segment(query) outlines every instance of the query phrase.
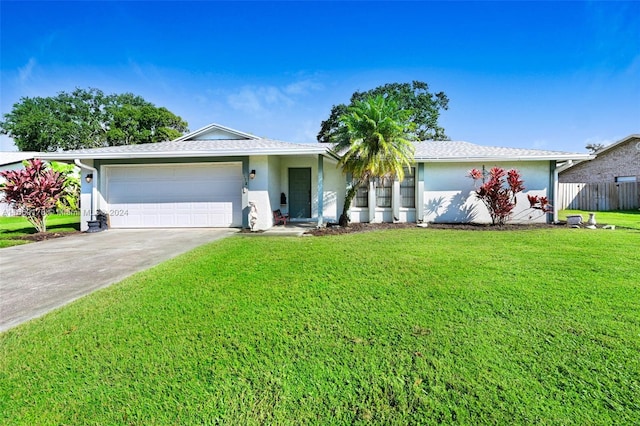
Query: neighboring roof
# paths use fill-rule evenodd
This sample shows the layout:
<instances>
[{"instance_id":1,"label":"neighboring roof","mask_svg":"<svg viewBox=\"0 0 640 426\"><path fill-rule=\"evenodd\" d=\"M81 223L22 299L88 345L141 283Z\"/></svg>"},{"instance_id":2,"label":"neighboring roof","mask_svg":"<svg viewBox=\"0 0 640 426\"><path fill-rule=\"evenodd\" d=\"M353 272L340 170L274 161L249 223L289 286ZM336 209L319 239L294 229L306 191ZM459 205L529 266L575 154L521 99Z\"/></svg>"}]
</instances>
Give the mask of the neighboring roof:
<instances>
[{"instance_id":1,"label":"neighboring roof","mask_svg":"<svg viewBox=\"0 0 640 426\"><path fill-rule=\"evenodd\" d=\"M19 151L8 151L4 152L0 152L0 166L16 163L19 163L25 160L31 159L35 157L40 155L41 153L37 152Z\"/></svg>"},{"instance_id":2,"label":"neighboring roof","mask_svg":"<svg viewBox=\"0 0 640 426\"><path fill-rule=\"evenodd\" d=\"M632 134L622 139L604 147L595 152L596 156L607 151L612 149L618 146L626 143L632 140L636 139L640 140L640 134ZM638 145L638 149L640 152L640 145Z\"/></svg>"},{"instance_id":3,"label":"neighboring roof","mask_svg":"<svg viewBox=\"0 0 640 426\"><path fill-rule=\"evenodd\" d=\"M589 154L585 154L557 151L533 149L498 147L486 146L478 145L462 141L424 141L415 143L415 157L416 161L426 160L436 162L445 162L482 160L487 161L491 160L500 161L555 160L580 160L594 158Z\"/></svg>"},{"instance_id":4,"label":"neighboring roof","mask_svg":"<svg viewBox=\"0 0 640 426\"><path fill-rule=\"evenodd\" d=\"M610 150L626 143L634 140L638 140L636 147L640 152L640 134L632 134L622 139L604 147L598 150L594 153L588 158L580 160L574 163L569 163L558 172L563 173L570 169L571 169L586 161L595 159L597 156L602 154Z\"/></svg>"}]
</instances>

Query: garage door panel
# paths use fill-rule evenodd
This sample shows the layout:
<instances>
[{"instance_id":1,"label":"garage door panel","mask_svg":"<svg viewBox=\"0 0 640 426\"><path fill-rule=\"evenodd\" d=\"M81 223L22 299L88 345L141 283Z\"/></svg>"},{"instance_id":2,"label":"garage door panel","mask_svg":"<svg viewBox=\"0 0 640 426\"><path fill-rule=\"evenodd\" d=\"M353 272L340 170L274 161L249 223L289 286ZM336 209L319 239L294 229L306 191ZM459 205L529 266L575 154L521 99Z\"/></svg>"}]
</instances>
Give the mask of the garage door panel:
<instances>
[{"instance_id":1,"label":"garage door panel","mask_svg":"<svg viewBox=\"0 0 640 426\"><path fill-rule=\"evenodd\" d=\"M241 226L242 218L241 208L243 180L240 163L232 164L149 166L111 167L108 174L108 199L111 212L111 226L118 228L160 227L220 227Z\"/></svg>"}]
</instances>

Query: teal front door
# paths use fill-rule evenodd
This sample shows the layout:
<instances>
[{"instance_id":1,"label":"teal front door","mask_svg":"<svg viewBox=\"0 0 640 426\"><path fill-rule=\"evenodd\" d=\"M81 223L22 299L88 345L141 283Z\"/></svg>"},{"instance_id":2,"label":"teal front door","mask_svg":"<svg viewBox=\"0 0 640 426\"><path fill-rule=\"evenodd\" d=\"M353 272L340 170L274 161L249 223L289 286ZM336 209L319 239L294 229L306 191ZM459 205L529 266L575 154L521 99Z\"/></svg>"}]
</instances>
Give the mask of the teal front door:
<instances>
[{"instance_id":1,"label":"teal front door","mask_svg":"<svg viewBox=\"0 0 640 426\"><path fill-rule=\"evenodd\" d=\"M289 214L291 218L311 218L311 168L289 168Z\"/></svg>"}]
</instances>

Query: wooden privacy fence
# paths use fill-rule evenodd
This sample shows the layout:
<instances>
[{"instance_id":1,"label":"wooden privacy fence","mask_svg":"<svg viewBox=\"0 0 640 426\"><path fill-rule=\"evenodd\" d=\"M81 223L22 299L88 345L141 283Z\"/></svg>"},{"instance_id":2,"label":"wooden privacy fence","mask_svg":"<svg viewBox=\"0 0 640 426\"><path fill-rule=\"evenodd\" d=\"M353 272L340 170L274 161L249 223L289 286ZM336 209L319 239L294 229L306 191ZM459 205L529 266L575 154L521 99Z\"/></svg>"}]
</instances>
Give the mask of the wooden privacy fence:
<instances>
[{"instance_id":1,"label":"wooden privacy fence","mask_svg":"<svg viewBox=\"0 0 640 426\"><path fill-rule=\"evenodd\" d=\"M628 210L640 208L640 182L621 182L619 183L560 183L556 204L559 209L569 209L598 211L619 210Z\"/></svg>"}]
</instances>

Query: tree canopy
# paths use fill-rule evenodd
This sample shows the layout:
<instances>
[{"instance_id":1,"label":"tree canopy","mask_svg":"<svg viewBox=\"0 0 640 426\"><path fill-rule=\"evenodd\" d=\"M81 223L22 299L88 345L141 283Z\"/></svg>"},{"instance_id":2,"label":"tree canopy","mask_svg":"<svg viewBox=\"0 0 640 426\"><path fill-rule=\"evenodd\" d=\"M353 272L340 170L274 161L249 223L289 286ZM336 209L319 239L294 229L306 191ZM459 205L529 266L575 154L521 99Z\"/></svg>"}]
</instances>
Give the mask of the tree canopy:
<instances>
[{"instance_id":1,"label":"tree canopy","mask_svg":"<svg viewBox=\"0 0 640 426\"><path fill-rule=\"evenodd\" d=\"M346 226L348 222L347 212L360 184L376 178L390 177L404 179L405 168L410 167L414 157L415 124L410 119L413 114L412 110L401 108L395 98L378 94L353 103L339 118L340 125L330 141L336 143L335 151L341 156L338 165L346 173L351 174L352 179L346 195L342 214L339 221L342 226Z\"/></svg>"},{"instance_id":2,"label":"tree canopy","mask_svg":"<svg viewBox=\"0 0 640 426\"><path fill-rule=\"evenodd\" d=\"M590 143L585 146L586 150L587 149L592 153L594 153L605 147L605 145L601 143Z\"/></svg>"},{"instance_id":3,"label":"tree canopy","mask_svg":"<svg viewBox=\"0 0 640 426\"><path fill-rule=\"evenodd\" d=\"M23 97L4 118L0 123L0 132L11 136L19 150L26 151L38 151L49 152L64 150L158 142L177 138L188 130L187 123L164 107L158 107L142 98L131 93L105 95L100 89L91 88L86 90L78 88L71 93L59 92L55 97Z\"/></svg>"},{"instance_id":4,"label":"tree canopy","mask_svg":"<svg viewBox=\"0 0 640 426\"><path fill-rule=\"evenodd\" d=\"M410 83L389 83L364 92L357 91L351 96L350 105L340 104L334 105L327 120L321 122L321 128L317 136L318 142L331 142L340 131L343 124L340 119L347 111L349 107L370 97L381 96L385 98L394 98L401 110L412 111L409 120L415 124L415 133L418 140L448 140L444 129L438 123L441 110L447 110L449 100L444 92L434 93L429 92L428 84L420 81L414 81Z\"/></svg>"}]
</instances>

